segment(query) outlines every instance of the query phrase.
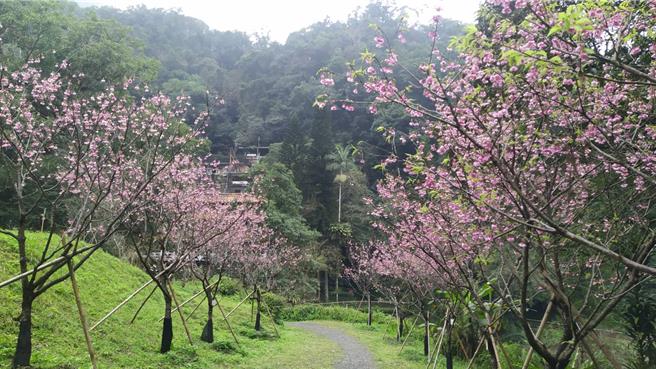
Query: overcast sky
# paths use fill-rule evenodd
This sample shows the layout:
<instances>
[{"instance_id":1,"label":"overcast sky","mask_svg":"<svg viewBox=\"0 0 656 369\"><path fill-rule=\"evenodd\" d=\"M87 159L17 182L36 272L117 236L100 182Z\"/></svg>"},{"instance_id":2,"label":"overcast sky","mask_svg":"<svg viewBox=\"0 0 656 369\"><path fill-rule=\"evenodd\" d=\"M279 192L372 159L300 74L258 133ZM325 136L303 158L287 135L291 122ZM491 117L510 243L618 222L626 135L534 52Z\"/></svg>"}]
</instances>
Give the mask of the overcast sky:
<instances>
[{"instance_id":1,"label":"overcast sky","mask_svg":"<svg viewBox=\"0 0 656 369\"><path fill-rule=\"evenodd\" d=\"M76 0L81 5L106 5L125 9L133 5L143 4L150 8L179 9L183 14L200 19L213 29L224 31L235 30L243 31L249 34L258 33L268 33L273 40L283 43L291 32L297 31L328 17L332 20L344 20L359 7L365 7L371 0L328 0L324 1L306 0ZM469 23L473 22L480 0L396 0L396 5L404 5L419 10L419 18L411 20L426 23L435 13L435 8L440 7L442 16Z\"/></svg>"}]
</instances>

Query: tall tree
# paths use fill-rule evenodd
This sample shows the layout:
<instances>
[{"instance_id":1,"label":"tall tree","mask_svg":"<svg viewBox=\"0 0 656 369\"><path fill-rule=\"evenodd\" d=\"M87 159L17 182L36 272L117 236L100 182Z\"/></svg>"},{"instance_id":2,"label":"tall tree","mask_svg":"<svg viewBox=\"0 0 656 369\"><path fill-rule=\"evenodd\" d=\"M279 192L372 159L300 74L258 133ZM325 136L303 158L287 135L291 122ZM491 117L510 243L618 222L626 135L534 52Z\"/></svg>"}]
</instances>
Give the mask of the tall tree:
<instances>
[{"instance_id":1,"label":"tall tree","mask_svg":"<svg viewBox=\"0 0 656 369\"><path fill-rule=\"evenodd\" d=\"M341 224L342 204L342 185L348 180L350 171L357 169L352 158L353 148L351 145L344 146L337 144L334 151L326 156L329 162L325 169L337 172L334 181L338 183L338 209L337 222Z\"/></svg>"}]
</instances>

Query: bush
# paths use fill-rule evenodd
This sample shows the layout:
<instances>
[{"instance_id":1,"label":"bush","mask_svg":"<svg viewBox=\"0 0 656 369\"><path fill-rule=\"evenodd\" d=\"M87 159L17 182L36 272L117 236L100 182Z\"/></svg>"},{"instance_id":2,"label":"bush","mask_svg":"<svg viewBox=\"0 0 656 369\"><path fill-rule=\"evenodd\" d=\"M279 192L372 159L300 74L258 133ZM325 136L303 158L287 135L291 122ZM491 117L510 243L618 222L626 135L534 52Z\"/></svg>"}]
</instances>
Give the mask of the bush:
<instances>
[{"instance_id":1,"label":"bush","mask_svg":"<svg viewBox=\"0 0 656 369\"><path fill-rule=\"evenodd\" d=\"M271 292L266 292L262 294L262 303L266 305L264 309L263 313L267 313L266 309L268 308L275 322L278 324L282 323L282 313L286 305L285 298L279 295L275 294Z\"/></svg>"},{"instance_id":2,"label":"bush","mask_svg":"<svg viewBox=\"0 0 656 369\"><path fill-rule=\"evenodd\" d=\"M219 288L219 293L222 295L227 295L231 296L237 294L242 290L242 286L240 281L226 276L221 279L221 282Z\"/></svg>"},{"instance_id":3,"label":"bush","mask_svg":"<svg viewBox=\"0 0 656 369\"><path fill-rule=\"evenodd\" d=\"M284 320L294 321L317 320L334 320L353 323L366 323L367 319L367 313L353 308L349 308L338 306L328 306L308 304L309 305L299 305L287 308L281 313ZM394 318L378 310L374 309L373 314L373 321L376 323L394 323Z\"/></svg>"}]
</instances>

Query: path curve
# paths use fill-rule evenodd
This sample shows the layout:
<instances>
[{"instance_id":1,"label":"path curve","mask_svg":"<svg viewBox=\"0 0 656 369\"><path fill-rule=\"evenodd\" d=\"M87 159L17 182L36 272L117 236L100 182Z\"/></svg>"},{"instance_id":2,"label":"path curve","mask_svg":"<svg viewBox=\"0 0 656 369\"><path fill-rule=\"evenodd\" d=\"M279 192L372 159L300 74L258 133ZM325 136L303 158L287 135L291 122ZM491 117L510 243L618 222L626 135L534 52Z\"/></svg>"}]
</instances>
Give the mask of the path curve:
<instances>
[{"instance_id":1,"label":"path curve","mask_svg":"<svg viewBox=\"0 0 656 369\"><path fill-rule=\"evenodd\" d=\"M337 328L328 327L316 322L288 322L286 325L303 329L328 338L336 342L342 350L344 357L335 364L335 369L375 369L376 367L371 354L367 348L354 337Z\"/></svg>"}]
</instances>

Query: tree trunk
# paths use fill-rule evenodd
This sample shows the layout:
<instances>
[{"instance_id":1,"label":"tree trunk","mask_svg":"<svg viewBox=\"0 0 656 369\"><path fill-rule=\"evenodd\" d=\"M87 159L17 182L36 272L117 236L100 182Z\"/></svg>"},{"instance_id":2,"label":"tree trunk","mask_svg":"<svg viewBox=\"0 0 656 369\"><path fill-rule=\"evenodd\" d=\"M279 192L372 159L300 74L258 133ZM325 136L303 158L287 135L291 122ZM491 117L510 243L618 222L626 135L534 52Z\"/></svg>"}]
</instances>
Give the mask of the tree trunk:
<instances>
[{"instance_id":1,"label":"tree trunk","mask_svg":"<svg viewBox=\"0 0 656 369\"><path fill-rule=\"evenodd\" d=\"M322 292L322 285L323 287L321 276L321 270L318 270L317 273L317 281L319 286L318 291L318 301L321 302L322 300L323 295Z\"/></svg>"},{"instance_id":2,"label":"tree trunk","mask_svg":"<svg viewBox=\"0 0 656 369\"><path fill-rule=\"evenodd\" d=\"M395 314L397 321L396 340L398 342L400 341L401 333L401 321L399 309L398 304L396 304L395 307Z\"/></svg>"},{"instance_id":3,"label":"tree trunk","mask_svg":"<svg viewBox=\"0 0 656 369\"><path fill-rule=\"evenodd\" d=\"M255 288L256 292L256 311L255 326L255 330L260 332L261 328L261 295L259 289L258 290L256 286Z\"/></svg>"},{"instance_id":4,"label":"tree trunk","mask_svg":"<svg viewBox=\"0 0 656 369\"><path fill-rule=\"evenodd\" d=\"M424 316L425 325L424 334L424 355L428 357L430 357L430 323L429 321L430 319L428 311Z\"/></svg>"},{"instance_id":5,"label":"tree trunk","mask_svg":"<svg viewBox=\"0 0 656 369\"><path fill-rule=\"evenodd\" d=\"M449 319L447 326L448 331L447 332L447 341L445 346L444 353L446 361L446 369L453 369L453 363L452 340L452 334L453 328L450 319L449 315L447 315L446 319Z\"/></svg>"},{"instance_id":6,"label":"tree trunk","mask_svg":"<svg viewBox=\"0 0 656 369\"><path fill-rule=\"evenodd\" d=\"M400 341L404 335L405 324L404 323L404 318L402 314L400 312L399 314L399 339L396 341Z\"/></svg>"},{"instance_id":7,"label":"tree trunk","mask_svg":"<svg viewBox=\"0 0 656 369\"><path fill-rule=\"evenodd\" d=\"M370 326L372 325L372 312L371 297L370 293L367 293L367 304L368 312L367 325Z\"/></svg>"},{"instance_id":8,"label":"tree trunk","mask_svg":"<svg viewBox=\"0 0 656 369\"><path fill-rule=\"evenodd\" d=\"M325 301L328 302L329 300L329 281L328 270L326 270L324 275L325 287Z\"/></svg>"},{"instance_id":9,"label":"tree trunk","mask_svg":"<svg viewBox=\"0 0 656 369\"><path fill-rule=\"evenodd\" d=\"M32 349L32 343L31 339L32 333L32 308L34 297L33 289L26 274L21 280L22 297L21 306L21 313L19 319L19 330L15 352L12 364L12 368L16 368L30 365ZM18 233L19 264L21 274L27 272L26 239L25 234L25 218L22 214L19 220Z\"/></svg>"},{"instance_id":10,"label":"tree trunk","mask_svg":"<svg viewBox=\"0 0 656 369\"><path fill-rule=\"evenodd\" d=\"M490 354L491 363L492 365L492 369L498 369L500 364L499 361L499 357L494 336L494 331L491 325L493 321L489 313L485 312L485 316L488 324L486 331L486 336L487 348Z\"/></svg>"},{"instance_id":11,"label":"tree trunk","mask_svg":"<svg viewBox=\"0 0 656 369\"><path fill-rule=\"evenodd\" d=\"M208 319L203 329L201 336L201 340L205 342L211 343L214 341L213 332L213 296L212 292L210 288L206 288L205 291L207 297L208 309Z\"/></svg>"},{"instance_id":12,"label":"tree trunk","mask_svg":"<svg viewBox=\"0 0 656 369\"><path fill-rule=\"evenodd\" d=\"M339 302L339 275L337 275L335 281L335 294L336 302Z\"/></svg>"},{"instance_id":13,"label":"tree trunk","mask_svg":"<svg viewBox=\"0 0 656 369\"><path fill-rule=\"evenodd\" d=\"M339 185L338 194L338 223L341 223L341 214L342 196L342 184L340 181ZM340 170L340 175L342 175L341 172Z\"/></svg>"},{"instance_id":14,"label":"tree trunk","mask_svg":"<svg viewBox=\"0 0 656 369\"><path fill-rule=\"evenodd\" d=\"M31 339L32 333L32 312L33 294L31 289L24 289L23 292L21 307L21 313L19 319L19 331L17 339L17 343L14 357L12 363L12 368L26 367L30 365L30 362L32 350L32 343Z\"/></svg>"},{"instance_id":15,"label":"tree trunk","mask_svg":"<svg viewBox=\"0 0 656 369\"><path fill-rule=\"evenodd\" d=\"M164 292L165 306L165 311L163 323L162 338L161 340L160 353L165 353L170 351L172 343L173 335L172 321L171 312L171 304L172 300L170 295L166 292Z\"/></svg>"},{"instance_id":16,"label":"tree trunk","mask_svg":"<svg viewBox=\"0 0 656 369\"><path fill-rule=\"evenodd\" d=\"M488 351L490 353L491 367L494 369L499 369L498 356L496 355L496 351L493 339L490 334L486 334L486 344Z\"/></svg>"}]
</instances>

